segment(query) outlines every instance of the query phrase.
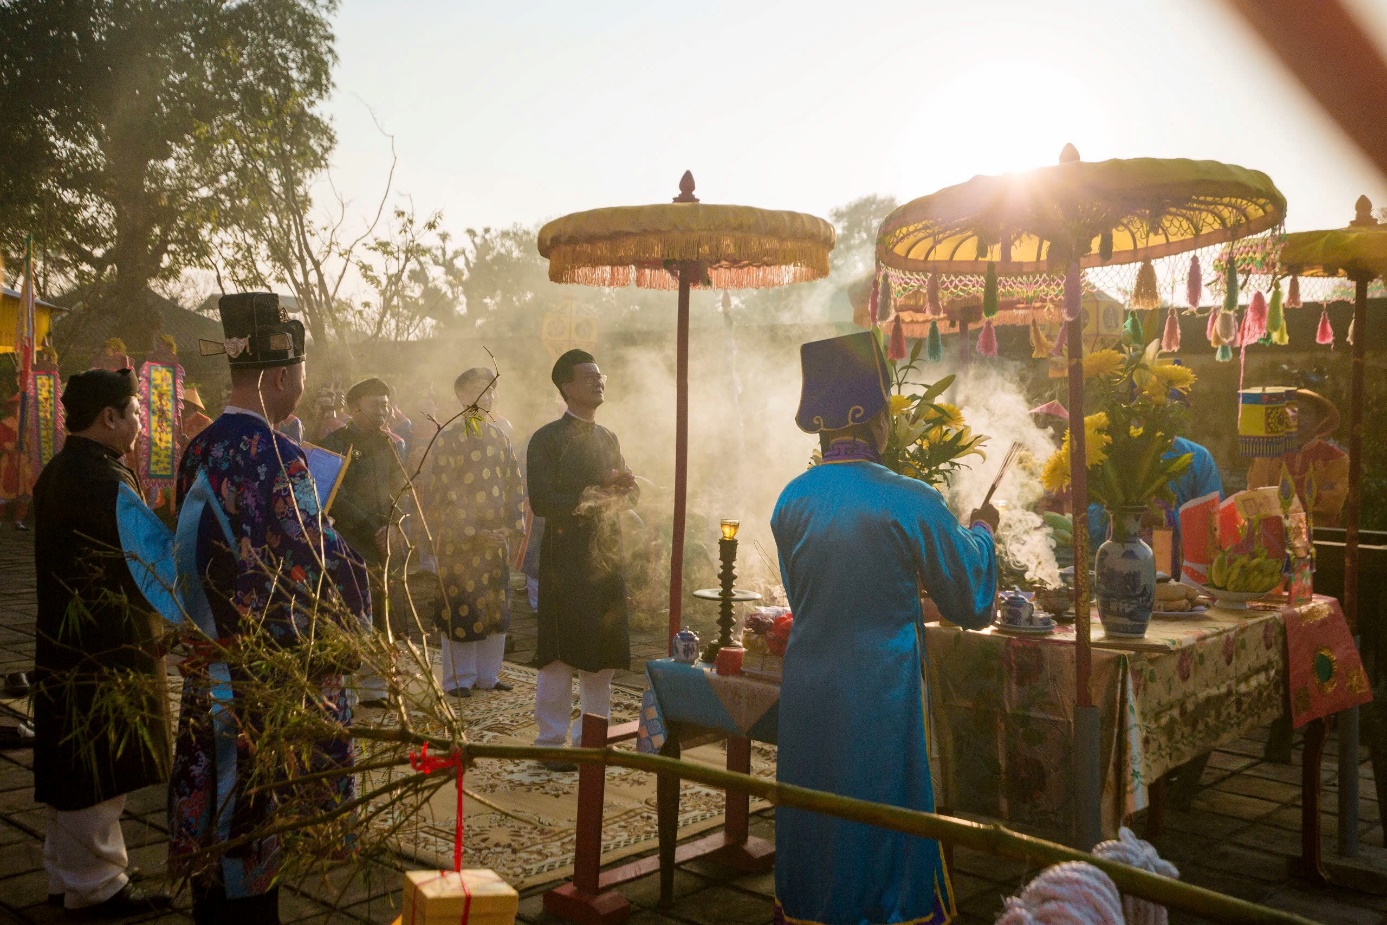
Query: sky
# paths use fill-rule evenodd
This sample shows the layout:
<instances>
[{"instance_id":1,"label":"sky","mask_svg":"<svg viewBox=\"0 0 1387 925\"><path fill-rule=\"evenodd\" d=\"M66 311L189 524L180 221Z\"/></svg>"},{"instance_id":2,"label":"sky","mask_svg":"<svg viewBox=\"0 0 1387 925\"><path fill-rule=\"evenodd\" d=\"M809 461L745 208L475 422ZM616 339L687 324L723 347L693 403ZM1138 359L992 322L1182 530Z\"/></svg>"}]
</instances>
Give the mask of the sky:
<instances>
[{"instance_id":1,"label":"sky","mask_svg":"<svg viewBox=\"0 0 1387 925\"><path fill-rule=\"evenodd\" d=\"M442 209L446 229L535 223L582 209L670 200L685 169L693 170L702 200L827 214L834 207L873 192L907 201L972 177L1053 164L1067 141L1085 158L1184 157L1225 161L1266 172L1288 198L1288 230L1344 226L1360 193L1387 206L1387 186L1224 4L1211 0L991 0L973 3L782 0L620 0L476 2L469 0L343 0L336 17L338 84L329 107L338 135L333 180L363 215L381 195L394 144L397 190L421 212ZM1366 28L1387 48L1387 2L1352 0Z\"/></svg>"}]
</instances>

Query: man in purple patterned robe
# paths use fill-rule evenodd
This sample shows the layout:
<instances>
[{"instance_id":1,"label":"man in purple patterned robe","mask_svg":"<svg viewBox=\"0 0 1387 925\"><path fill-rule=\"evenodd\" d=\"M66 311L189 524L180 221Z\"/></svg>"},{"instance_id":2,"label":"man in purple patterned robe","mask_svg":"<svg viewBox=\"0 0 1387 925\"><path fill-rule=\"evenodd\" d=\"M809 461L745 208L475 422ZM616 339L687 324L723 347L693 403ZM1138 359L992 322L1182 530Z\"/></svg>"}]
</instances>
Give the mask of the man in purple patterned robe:
<instances>
[{"instance_id":1,"label":"man in purple patterned robe","mask_svg":"<svg viewBox=\"0 0 1387 925\"><path fill-rule=\"evenodd\" d=\"M196 563L220 646L247 651L292 648L321 633L324 620L362 632L370 629L370 599L365 566L323 515L302 448L272 428L292 412L304 392L303 326L286 315L272 293L225 295L219 303L232 375L232 393L224 413L188 444L179 471L178 494L181 506L204 475L213 496L196 525ZM277 875L283 859L281 837L268 831L353 798L352 774L267 789L263 755L251 781L259 740L268 727L262 704L246 703L244 691L275 685L291 692L301 678L278 680L240 660L228 661L235 740L219 738L215 711L217 680L208 663L212 657L187 661L169 796L170 869L192 882L195 922L222 925L279 922ZM324 667L294 709L321 712L323 720L344 730L352 719L340 667ZM342 735L318 741L306 766L273 768L271 783L298 773L352 767L351 739ZM219 785L219 775L234 774L233 783ZM230 803L229 826L220 807Z\"/></svg>"}]
</instances>

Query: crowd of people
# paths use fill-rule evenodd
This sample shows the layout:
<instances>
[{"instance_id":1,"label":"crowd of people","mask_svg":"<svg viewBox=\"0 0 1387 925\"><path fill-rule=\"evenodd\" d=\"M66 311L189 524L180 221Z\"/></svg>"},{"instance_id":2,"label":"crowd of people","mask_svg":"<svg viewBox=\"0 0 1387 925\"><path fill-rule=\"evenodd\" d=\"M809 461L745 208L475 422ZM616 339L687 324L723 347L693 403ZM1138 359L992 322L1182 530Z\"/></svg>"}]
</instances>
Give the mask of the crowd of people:
<instances>
[{"instance_id":1,"label":"crowd of people","mask_svg":"<svg viewBox=\"0 0 1387 925\"><path fill-rule=\"evenodd\" d=\"M434 586L424 629L440 642L444 690L457 699L511 687L501 676L512 569L528 561L527 586L538 612L537 745L577 744L572 685L576 673L583 712L608 713L613 670L629 666L628 622L621 573L596 546L600 514L635 504L639 492L613 432L595 422L607 382L592 354L572 349L555 362L551 378L567 408L562 417L533 434L523 466L505 421L494 412L498 376L486 367L462 370L453 385L459 413L421 457L410 458L388 382L368 378L317 410L319 422L336 422L315 443L346 461L339 481L324 504L310 469L299 408L307 373L304 330L269 293L240 293L219 301L232 386L219 416L210 418L196 389L184 394L186 438L177 479L178 580L196 588L184 597L188 620L215 646L204 658L184 658L180 711L173 729L162 699L154 695L141 721L90 727L91 702L113 670L163 680L148 604L120 551L131 505L144 504L135 476L123 461L143 427L134 372L93 369L71 376L62 394L69 439L36 481L34 492L35 559L39 590L34 703L36 800L49 806L44 856L51 902L90 917L117 917L169 907L172 897L131 881L119 819L130 791L167 781L170 873L188 879L198 923L278 923L278 873L284 847L270 822L276 803L248 783L258 717L237 698L239 665L217 661L217 652L254 640L285 648L302 643L324 615L346 632L409 633L385 591L394 577ZM318 691L303 704L347 728L355 710L391 706L389 679L332 669L313 679ZM353 799L352 773L321 780L315 797L328 807ZM350 739L321 742L320 767L351 770ZM572 762L545 762L554 774L577 770Z\"/></svg>"}]
</instances>

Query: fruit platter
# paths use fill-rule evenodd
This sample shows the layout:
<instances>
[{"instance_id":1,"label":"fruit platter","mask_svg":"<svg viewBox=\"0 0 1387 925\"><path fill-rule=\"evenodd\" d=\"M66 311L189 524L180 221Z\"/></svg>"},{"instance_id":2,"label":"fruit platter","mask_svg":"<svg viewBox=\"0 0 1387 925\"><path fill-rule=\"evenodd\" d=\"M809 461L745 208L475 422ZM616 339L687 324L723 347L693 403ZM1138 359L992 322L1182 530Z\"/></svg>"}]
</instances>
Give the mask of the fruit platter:
<instances>
[{"instance_id":1,"label":"fruit platter","mask_svg":"<svg viewBox=\"0 0 1387 925\"><path fill-rule=\"evenodd\" d=\"M1249 602L1263 597L1280 585L1285 560L1255 553L1230 554L1228 550L1221 550L1214 558L1209 567L1208 579L1202 586L1206 592L1217 600L1222 609L1246 609Z\"/></svg>"}]
</instances>

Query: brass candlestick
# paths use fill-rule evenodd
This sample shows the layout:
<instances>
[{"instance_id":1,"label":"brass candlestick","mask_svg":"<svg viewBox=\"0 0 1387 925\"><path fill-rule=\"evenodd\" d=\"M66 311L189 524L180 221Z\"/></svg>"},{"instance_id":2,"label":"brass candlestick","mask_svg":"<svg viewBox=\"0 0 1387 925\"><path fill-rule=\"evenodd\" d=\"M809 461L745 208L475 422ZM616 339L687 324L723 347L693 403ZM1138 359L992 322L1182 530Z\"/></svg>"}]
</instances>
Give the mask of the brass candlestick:
<instances>
[{"instance_id":1,"label":"brass candlestick","mask_svg":"<svg viewBox=\"0 0 1387 925\"><path fill-rule=\"evenodd\" d=\"M732 629L736 622L733 609L734 603L759 600L761 596L753 592L739 590L734 587L737 544L736 536L739 526L739 520L723 519L720 525L722 535L719 541L719 552L721 567L719 575L721 587L717 589L702 589L694 592L695 597L705 600L717 600L720 605L720 614L718 619L719 633L718 639L709 643L703 654L703 660L712 663L721 647L734 645Z\"/></svg>"}]
</instances>

